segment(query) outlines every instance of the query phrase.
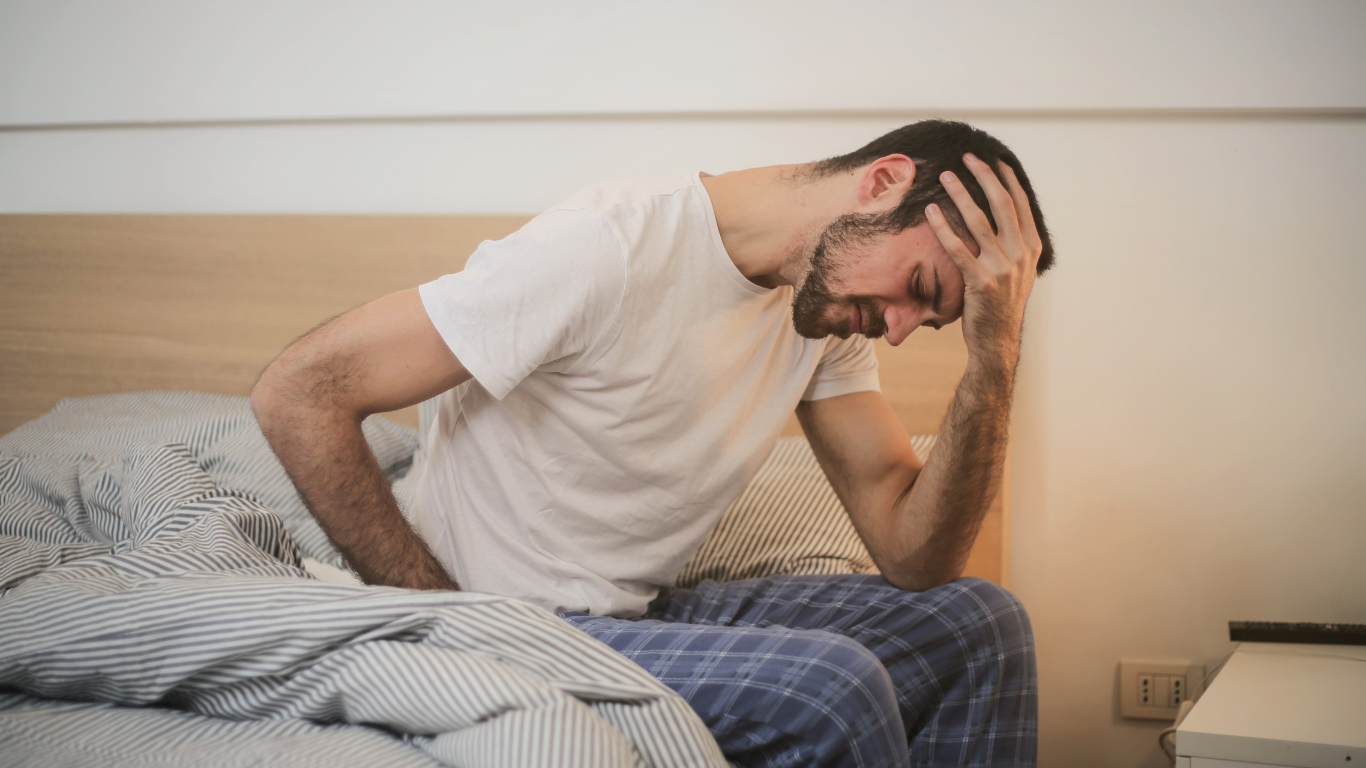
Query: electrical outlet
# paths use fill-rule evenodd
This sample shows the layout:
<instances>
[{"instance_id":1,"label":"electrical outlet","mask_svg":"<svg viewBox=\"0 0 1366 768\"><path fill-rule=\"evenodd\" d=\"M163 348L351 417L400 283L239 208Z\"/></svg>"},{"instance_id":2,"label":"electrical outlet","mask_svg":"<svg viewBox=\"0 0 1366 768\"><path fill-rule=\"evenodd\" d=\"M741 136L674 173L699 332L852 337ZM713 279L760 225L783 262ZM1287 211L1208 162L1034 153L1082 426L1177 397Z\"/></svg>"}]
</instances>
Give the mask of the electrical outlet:
<instances>
[{"instance_id":1,"label":"electrical outlet","mask_svg":"<svg viewBox=\"0 0 1366 768\"><path fill-rule=\"evenodd\" d=\"M1122 717L1144 719L1175 720L1181 703L1195 696L1203 676L1203 666L1184 661L1170 660L1125 660L1120 661L1120 713Z\"/></svg>"}]
</instances>

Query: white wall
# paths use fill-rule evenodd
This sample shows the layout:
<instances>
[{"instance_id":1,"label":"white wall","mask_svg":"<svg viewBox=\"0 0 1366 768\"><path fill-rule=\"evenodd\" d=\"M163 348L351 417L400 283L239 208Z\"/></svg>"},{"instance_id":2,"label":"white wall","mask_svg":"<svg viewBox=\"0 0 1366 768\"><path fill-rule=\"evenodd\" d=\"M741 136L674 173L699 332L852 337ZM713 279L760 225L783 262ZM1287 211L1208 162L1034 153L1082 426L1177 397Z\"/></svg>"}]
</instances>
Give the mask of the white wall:
<instances>
[{"instance_id":1,"label":"white wall","mask_svg":"<svg viewBox=\"0 0 1366 768\"><path fill-rule=\"evenodd\" d=\"M0 211L534 212L584 184L621 175L728 169L829 156L930 112L970 117L1008 142L1027 163L1056 235L1060 261L1032 300L1014 424L1012 582L1036 621L1041 677L1043 766L1160 766L1155 724L1117 718L1114 663L1123 656L1172 656L1215 661L1226 652L1228 619L1366 620L1366 482L1354 465L1366 454L1366 310L1356 294L1366 285L1366 253L1354 222L1366 205L1366 3L1034 4L1030 13L979 3L825 5L784 3L672 4L583 3L518 6L423 4L66 4L1 2L0 7Z\"/></svg>"}]
</instances>

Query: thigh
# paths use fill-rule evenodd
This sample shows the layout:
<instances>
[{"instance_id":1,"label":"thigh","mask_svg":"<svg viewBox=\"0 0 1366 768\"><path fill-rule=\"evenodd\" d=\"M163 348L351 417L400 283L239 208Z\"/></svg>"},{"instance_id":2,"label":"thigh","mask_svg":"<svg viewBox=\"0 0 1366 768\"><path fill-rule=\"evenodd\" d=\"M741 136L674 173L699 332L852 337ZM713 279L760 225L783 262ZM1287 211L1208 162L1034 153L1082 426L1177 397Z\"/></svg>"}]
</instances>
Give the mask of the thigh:
<instances>
[{"instance_id":1,"label":"thigh","mask_svg":"<svg viewBox=\"0 0 1366 768\"><path fill-rule=\"evenodd\" d=\"M721 583L705 581L692 590L673 589L654 603L649 617L663 621L720 626L758 627L781 626L796 629L822 629L850 636L860 635L875 643L921 629L930 634L950 631L933 625L962 622L962 614L992 614L1001 612L991 605L1007 592L979 579L965 578L921 593L899 589L877 575L852 575L778 576Z\"/></svg>"},{"instance_id":2,"label":"thigh","mask_svg":"<svg viewBox=\"0 0 1366 768\"><path fill-rule=\"evenodd\" d=\"M662 620L734 627L782 627L797 630L821 629L848 637L872 652L889 673L916 763L961 762L965 764L1027 764L1032 763L1037 719L1036 680L1032 633L1027 615L1014 595L991 583L969 577L921 593L898 589L877 575L783 576L724 583L704 582L692 590L675 590L658 602L652 616Z\"/></svg>"},{"instance_id":3,"label":"thigh","mask_svg":"<svg viewBox=\"0 0 1366 768\"><path fill-rule=\"evenodd\" d=\"M907 747L895 695L884 667L859 643L825 631L779 627L728 627L649 620L624 620L570 613L565 619L627 656L687 699L715 736L728 760L746 766L857 766L906 765Z\"/></svg>"}]
</instances>

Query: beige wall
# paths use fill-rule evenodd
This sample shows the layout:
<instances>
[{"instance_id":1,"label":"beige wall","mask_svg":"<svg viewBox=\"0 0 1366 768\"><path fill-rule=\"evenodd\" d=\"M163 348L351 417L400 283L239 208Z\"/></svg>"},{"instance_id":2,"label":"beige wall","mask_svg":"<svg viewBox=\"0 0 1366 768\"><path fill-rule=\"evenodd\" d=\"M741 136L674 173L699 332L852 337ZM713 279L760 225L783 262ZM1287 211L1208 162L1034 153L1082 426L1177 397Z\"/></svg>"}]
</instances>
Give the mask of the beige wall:
<instances>
[{"instance_id":1,"label":"beige wall","mask_svg":"<svg viewBox=\"0 0 1366 768\"><path fill-rule=\"evenodd\" d=\"M1059 235L1060 266L1040 284L1031 307L1014 424L1012 495L1012 585L1031 610L1038 638L1045 764L1060 766L1161 766L1154 739L1161 724L1118 719L1114 664L1121 657L1176 657L1216 663L1228 650L1228 620L1366 621L1366 481L1359 465L1366 454L1366 247L1352 223L1366 207L1366 123L1359 121L1125 121L1001 126L1023 145L1047 182L1049 211Z\"/></svg>"},{"instance_id":2,"label":"beige wall","mask_svg":"<svg viewBox=\"0 0 1366 768\"><path fill-rule=\"evenodd\" d=\"M395 96L358 66L281 68L278 83L262 75L274 49L246 57L252 24L226 29L228 44L158 48L166 73L139 59L123 67L83 58L90 46L37 3L0 9L0 28L16 39L42 39L27 65L2 45L7 130L0 130L0 211L530 212L584 184L619 175L723 170L831 155L929 111L971 117L1012 144L1029 167L1058 240L1059 266L1039 286L1031 305L1014 427L1012 584L1032 612L1039 642L1044 766L1161 766L1155 739L1160 724L1117 719L1114 664L1123 656L1172 656L1215 662L1226 650L1229 619L1366 621L1366 485L1355 465L1366 453L1366 247L1356 222L1366 208L1366 55L1362 3L1207 3L1091 10L1069 3L1042 4L1027 47L1009 34L1011 20L982 21L990 44L971 48L985 5L905 4L923 24L916 35L875 39L881 29L797 3L778 29L751 13L734 15L713 35L698 21L661 26L596 4L587 18L631 37L664 36L652 49L672 64L644 63L664 81L648 93L636 81L603 85L611 56L532 50L479 66L395 37L379 53L412 47L428 63L390 76ZM111 68L152 95L111 100L61 88L80 79L60 67ZM214 118L418 114L425 107L440 120L195 124ZM17 123L128 120L141 116L192 121L174 125L12 130ZM184 31L165 5L145 4L130 40L156 19ZM888 75L865 67L870 49L913 64ZM471 21L494 40L520 28L505 16ZM364 33L355 17L326 16L336 40ZM534 74L555 68L559 90L539 90ZM812 51L824 53L830 71L800 69ZM735 47L744 33L770 41L748 53ZM507 113L501 118L471 119L475 107ZM1009 73L1012 88L992 87L993 73ZM306 21L311 5L293 2L290 12ZM534 40L560 40L531 23ZM635 114L672 105L675 115ZM820 114L784 113L805 103ZM602 115L573 116L577 103Z\"/></svg>"}]
</instances>

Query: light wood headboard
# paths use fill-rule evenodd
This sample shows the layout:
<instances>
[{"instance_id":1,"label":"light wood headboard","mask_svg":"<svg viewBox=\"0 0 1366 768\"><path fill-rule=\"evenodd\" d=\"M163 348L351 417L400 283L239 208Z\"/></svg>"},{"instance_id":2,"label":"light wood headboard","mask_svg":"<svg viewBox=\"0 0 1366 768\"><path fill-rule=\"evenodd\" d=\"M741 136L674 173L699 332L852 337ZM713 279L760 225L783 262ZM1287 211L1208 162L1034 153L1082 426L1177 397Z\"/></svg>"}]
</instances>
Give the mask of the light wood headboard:
<instances>
[{"instance_id":1,"label":"light wood headboard","mask_svg":"<svg viewBox=\"0 0 1366 768\"><path fill-rule=\"evenodd\" d=\"M63 397L145 389L192 390L245 396L263 367L292 340L327 319L373 299L460 269L481 240L503 238L531 218L527 216L394 216L0 215L0 435L45 412ZM967 359L958 324L936 332L920 331L896 349L878 342L883 390L910 434L936 433ZM967 573L1004 584L1006 571L1006 514L1002 492L984 522ZM391 415L398 421L416 425L415 407ZM794 417L786 432L801 434Z\"/></svg>"}]
</instances>

